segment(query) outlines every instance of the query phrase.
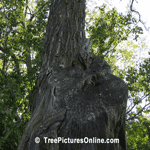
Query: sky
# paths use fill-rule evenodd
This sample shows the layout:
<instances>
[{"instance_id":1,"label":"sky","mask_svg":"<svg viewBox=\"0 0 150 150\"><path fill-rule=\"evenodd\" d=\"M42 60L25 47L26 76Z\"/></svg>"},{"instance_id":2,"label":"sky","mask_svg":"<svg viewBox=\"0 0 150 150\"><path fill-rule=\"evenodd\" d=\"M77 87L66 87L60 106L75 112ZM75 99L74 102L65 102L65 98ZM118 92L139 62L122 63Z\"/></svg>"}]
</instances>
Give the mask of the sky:
<instances>
[{"instance_id":1,"label":"sky","mask_svg":"<svg viewBox=\"0 0 150 150\"><path fill-rule=\"evenodd\" d=\"M91 3L92 4L92 5L89 6L92 8L94 8L94 6L103 5L102 4L107 2L114 7L116 7L119 12L126 12L127 8L127 4L129 4L129 0L91 0L92 2L92 3L90 1L89 4ZM134 5L133 3L133 8L137 10L142 16L142 17L149 25L150 27L150 20L149 16L150 12L149 6L150 4L150 0L135 0ZM93 5L93 4L94 1L95 5ZM138 1L138 3L135 2Z\"/></svg>"},{"instance_id":2,"label":"sky","mask_svg":"<svg viewBox=\"0 0 150 150\"><path fill-rule=\"evenodd\" d=\"M127 10L127 5L128 5L130 0L88 0L92 2L88 2L89 5L88 8L92 9L90 10L94 9L95 6L98 6L103 5L101 4L106 3L106 1L110 4L108 5L112 5L112 7L116 7L118 11L118 12L122 13L120 12L125 13ZM150 27L150 16L149 18L150 11L150 7L149 9L150 4L150 0L139 0L135 0L134 4L133 5L133 9L137 10L141 15L141 20L145 22L147 27ZM145 28L144 31L144 35L149 37L147 37L150 41L150 32L146 32ZM137 24L143 28L144 27L141 23ZM134 13L134 15L138 17L139 16ZM137 1L139 2L137 3L136 1ZM95 5L94 4L95 2ZM110 7L111 9L111 6Z\"/></svg>"},{"instance_id":3,"label":"sky","mask_svg":"<svg viewBox=\"0 0 150 150\"><path fill-rule=\"evenodd\" d=\"M107 4L109 8L111 8L116 7L117 11L121 13L126 14L127 10L127 5L131 3L129 3L130 0L99 0L88 0L87 6L91 11L93 10L95 6L101 6L103 3ZM150 0L139 0L135 0L134 4L133 5L133 9L137 10L139 12L141 16L141 20L146 23L146 26L147 28L150 27L150 16L149 18L150 10L149 8L150 4ZM137 61L140 58L144 57L147 58L149 57L148 52L149 50L150 52L150 44L149 46L150 40L150 30L149 32L145 30L144 26L140 23L138 23L138 26L142 27L144 34L139 36L142 38L145 38L145 42L144 40L143 42L147 43L147 48L143 49L141 48L136 50L137 54ZM138 17L139 16L135 13L132 14L136 17ZM139 40L137 43L135 41L133 42L137 44L141 43L140 42ZM139 2L137 3L136 1L137 1Z\"/></svg>"},{"instance_id":4,"label":"sky","mask_svg":"<svg viewBox=\"0 0 150 150\"><path fill-rule=\"evenodd\" d=\"M145 40L138 40L137 43L134 39L133 42L134 43L136 44L140 47L135 50L136 53L134 54L137 55L136 60L137 61L141 62L143 60L140 58L146 58L150 57L150 55L148 55L148 50L150 53L150 32L146 31L143 24L142 23L138 23L138 26L142 27L144 34L139 36L141 37L139 38L145 38ZM108 7L111 8L115 7L116 8L118 12L125 14L126 14L127 10L127 5L130 5L129 0L96 0L88 0L87 5L88 9L92 12L96 6L100 6L104 3L107 4ZM145 24L147 28L150 27L150 16L149 18L150 10L149 8L150 0L140 0L136 0L133 4L133 9L136 10L140 13L141 17L141 20L146 23ZM133 13L134 17L140 18L139 17L136 13ZM124 47L126 45L121 44L117 45L120 46ZM146 43L146 46L144 47L143 48L142 44ZM121 66L122 65L118 65L119 68L121 68ZM136 1L137 1L139 2L137 3ZM119 64L119 62L117 63Z\"/></svg>"}]
</instances>

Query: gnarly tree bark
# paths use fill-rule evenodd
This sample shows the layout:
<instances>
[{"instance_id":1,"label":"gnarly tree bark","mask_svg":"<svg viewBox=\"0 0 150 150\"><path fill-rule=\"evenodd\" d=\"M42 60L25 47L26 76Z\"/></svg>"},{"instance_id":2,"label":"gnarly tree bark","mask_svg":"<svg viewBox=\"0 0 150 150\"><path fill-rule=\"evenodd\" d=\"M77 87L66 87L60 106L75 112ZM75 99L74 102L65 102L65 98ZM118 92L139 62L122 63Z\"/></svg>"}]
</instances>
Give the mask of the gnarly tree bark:
<instances>
[{"instance_id":1,"label":"gnarly tree bark","mask_svg":"<svg viewBox=\"0 0 150 150\"><path fill-rule=\"evenodd\" d=\"M90 47L89 41L85 37L84 25L85 23L85 0L52 0L51 5L50 14L48 22L42 58L42 64L37 86L37 88L34 93L32 112L33 111L31 118L26 127L18 148L18 150L99 150L97 149L106 150L126 150L125 114L126 110L128 90L126 84L121 79L111 74L111 69L107 62L89 53ZM94 137L107 139L108 138L119 138L120 142L119 144L112 143L108 144L104 143L73 143L67 144L61 143L48 143L46 138L59 138L57 137L72 138L76 138L80 139L85 137L92 138ZM36 137L40 137L40 142L36 143L38 139Z\"/></svg>"}]
</instances>

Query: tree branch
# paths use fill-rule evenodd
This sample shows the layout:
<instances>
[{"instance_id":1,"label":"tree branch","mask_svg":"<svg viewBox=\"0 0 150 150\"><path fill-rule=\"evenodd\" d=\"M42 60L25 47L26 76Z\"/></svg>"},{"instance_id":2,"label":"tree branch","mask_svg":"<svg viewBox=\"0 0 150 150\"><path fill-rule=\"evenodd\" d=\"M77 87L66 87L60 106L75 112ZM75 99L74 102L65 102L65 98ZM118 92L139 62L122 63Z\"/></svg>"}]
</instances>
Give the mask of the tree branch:
<instances>
[{"instance_id":1,"label":"tree branch","mask_svg":"<svg viewBox=\"0 0 150 150\"><path fill-rule=\"evenodd\" d=\"M133 119L141 113L145 108L146 107L149 105L150 105L150 103L147 104L136 114L132 117L131 117L128 119L125 120L128 121Z\"/></svg>"},{"instance_id":2,"label":"tree branch","mask_svg":"<svg viewBox=\"0 0 150 150\"><path fill-rule=\"evenodd\" d=\"M150 95L150 93L146 94L148 95L143 96L139 99L137 103L134 104L134 106L132 106L132 108L126 112L126 114L130 113L134 107L138 104L140 103L138 102L140 102L145 98Z\"/></svg>"},{"instance_id":3,"label":"tree branch","mask_svg":"<svg viewBox=\"0 0 150 150\"><path fill-rule=\"evenodd\" d=\"M133 4L134 0L132 0L130 7L130 9L131 11L136 13L137 15L138 13L139 18L138 22L140 22L145 26L143 27L147 30L145 31L149 31L150 27L147 28L145 25L145 23L141 20L141 16L139 12L133 9Z\"/></svg>"}]
</instances>

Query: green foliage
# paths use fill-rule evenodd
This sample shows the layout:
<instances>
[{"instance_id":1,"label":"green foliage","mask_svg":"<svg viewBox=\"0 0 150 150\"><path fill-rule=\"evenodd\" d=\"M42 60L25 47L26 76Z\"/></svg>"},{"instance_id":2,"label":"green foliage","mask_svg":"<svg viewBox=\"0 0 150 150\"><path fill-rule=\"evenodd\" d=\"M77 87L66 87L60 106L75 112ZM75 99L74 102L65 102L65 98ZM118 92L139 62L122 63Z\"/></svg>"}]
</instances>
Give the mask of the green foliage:
<instances>
[{"instance_id":1,"label":"green foliage","mask_svg":"<svg viewBox=\"0 0 150 150\"><path fill-rule=\"evenodd\" d=\"M87 31L89 35L92 42L92 49L96 49L97 47L97 54L100 58L104 58L108 56L108 53L110 53L110 55L116 51L115 47L116 47L121 41L126 40L130 33L134 34L136 40L138 38L139 34L142 34L143 32L142 28L137 26L137 25L133 27L132 29L131 24L136 24L136 20L135 22L132 21L132 17L130 13L128 13L125 17L123 14L119 14L115 8L106 12L105 10L106 6L104 3L102 6L98 8L98 12L94 11L93 14L87 13L90 16L89 21L93 21L93 25L87 25Z\"/></svg>"},{"instance_id":2,"label":"green foliage","mask_svg":"<svg viewBox=\"0 0 150 150\"><path fill-rule=\"evenodd\" d=\"M140 104L144 98L148 98L146 100L150 102L150 99L147 97L150 97L150 69L149 65L150 63L150 59L145 59L139 64L135 62L137 48L138 49L142 48L142 50L146 49L146 45L143 39L137 38L143 33L141 28L136 25L137 21L132 19L132 17L129 12L125 17L117 12L114 8L106 12L106 5L102 5L104 6L98 8L98 11L94 11L92 14L86 13L91 17L87 21L93 22L93 24L87 24L87 31L92 42L92 46L91 51L93 54L105 59L108 62L112 69L112 73L124 80L127 84L129 90L129 94L128 101L130 101L131 105L127 110L127 122L126 120L127 128L127 141L128 149L135 150L141 149L144 150L150 149L150 140L149 127L140 122L144 122L144 118L142 117L142 113L149 114L150 112L149 107L150 103L149 103L142 107ZM138 96L142 93L145 96ZM137 41L139 42L140 39L140 44L135 42ZM131 35L134 37L132 41ZM135 108L136 112L132 109ZM136 67L139 66L139 68Z\"/></svg>"},{"instance_id":3,"label":"green foliage","mask_svg":"<svg viewBox=\"0 0 150 150\"><path fill-rule=\"evenodd\" d=\"M146 150L150 149L150 121L149 121L146 119L142 117L140 117L142 118L137 121L131 122L127 124L126 123L127 133L127 146L128 150Z\"/></svg>"},{"instance_id":4,"label":"green foliage","mask_svg":"<svg viewBox=\"0 0 150 150\"><path fill-rule=\"evenodd\" d=\"M12 0L1 0L0 3L0 92L0 109L2 110L0 113L1 131L2 135L0 138L0 149L4 150L7 149L16 149L26 125L26 124L30 118L31 112L31 106L33 93L38 74L40 69L42 50L42 46L44 42L44 36L46 31L46 27L48 15L47 11L49 10L50 6L50 1L37 1L35 6L34 0L33 3L28 3L28 1L20 0L10 1ZM34 7L31 11L31 4Z\"/></svg>"}]
</instances>

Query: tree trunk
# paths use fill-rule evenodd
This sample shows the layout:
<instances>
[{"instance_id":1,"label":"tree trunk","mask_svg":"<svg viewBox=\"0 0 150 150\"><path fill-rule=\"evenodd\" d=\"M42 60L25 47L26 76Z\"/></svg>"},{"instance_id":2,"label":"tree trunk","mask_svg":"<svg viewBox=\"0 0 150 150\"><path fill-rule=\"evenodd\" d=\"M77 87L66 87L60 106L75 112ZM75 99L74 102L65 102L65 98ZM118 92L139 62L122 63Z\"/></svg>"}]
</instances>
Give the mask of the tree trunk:
<instances>
[{"instance_id":1,"label":"tree trunk","mask_svg":"<svg viewBox=\"0 0 150 150\"><path fill-rule=\"evenodd\" d=\"M102 59L100 59L89 52L90 48L90 43L85 37L84 24L85 26L85 0L52 0L51 5L50 14L48 22L42 58L42 64L37 86L37 88L34 93L32 112L31 118L26 127L18 148L18 150L111 150L126 150L126 140L125 119L128 91L126 84L120 79L112 74L110 66ZM96 143L96 139L102 139L106 140L109 138L119 138L119 144L113 143ZM92 143L84 143L84 139L91 138L93 139ZM68 143L70 142L68 138L73 139L75 143ZM63 137L61 142L55 141L60 138Z\"/></svg>"}]
</instances>

